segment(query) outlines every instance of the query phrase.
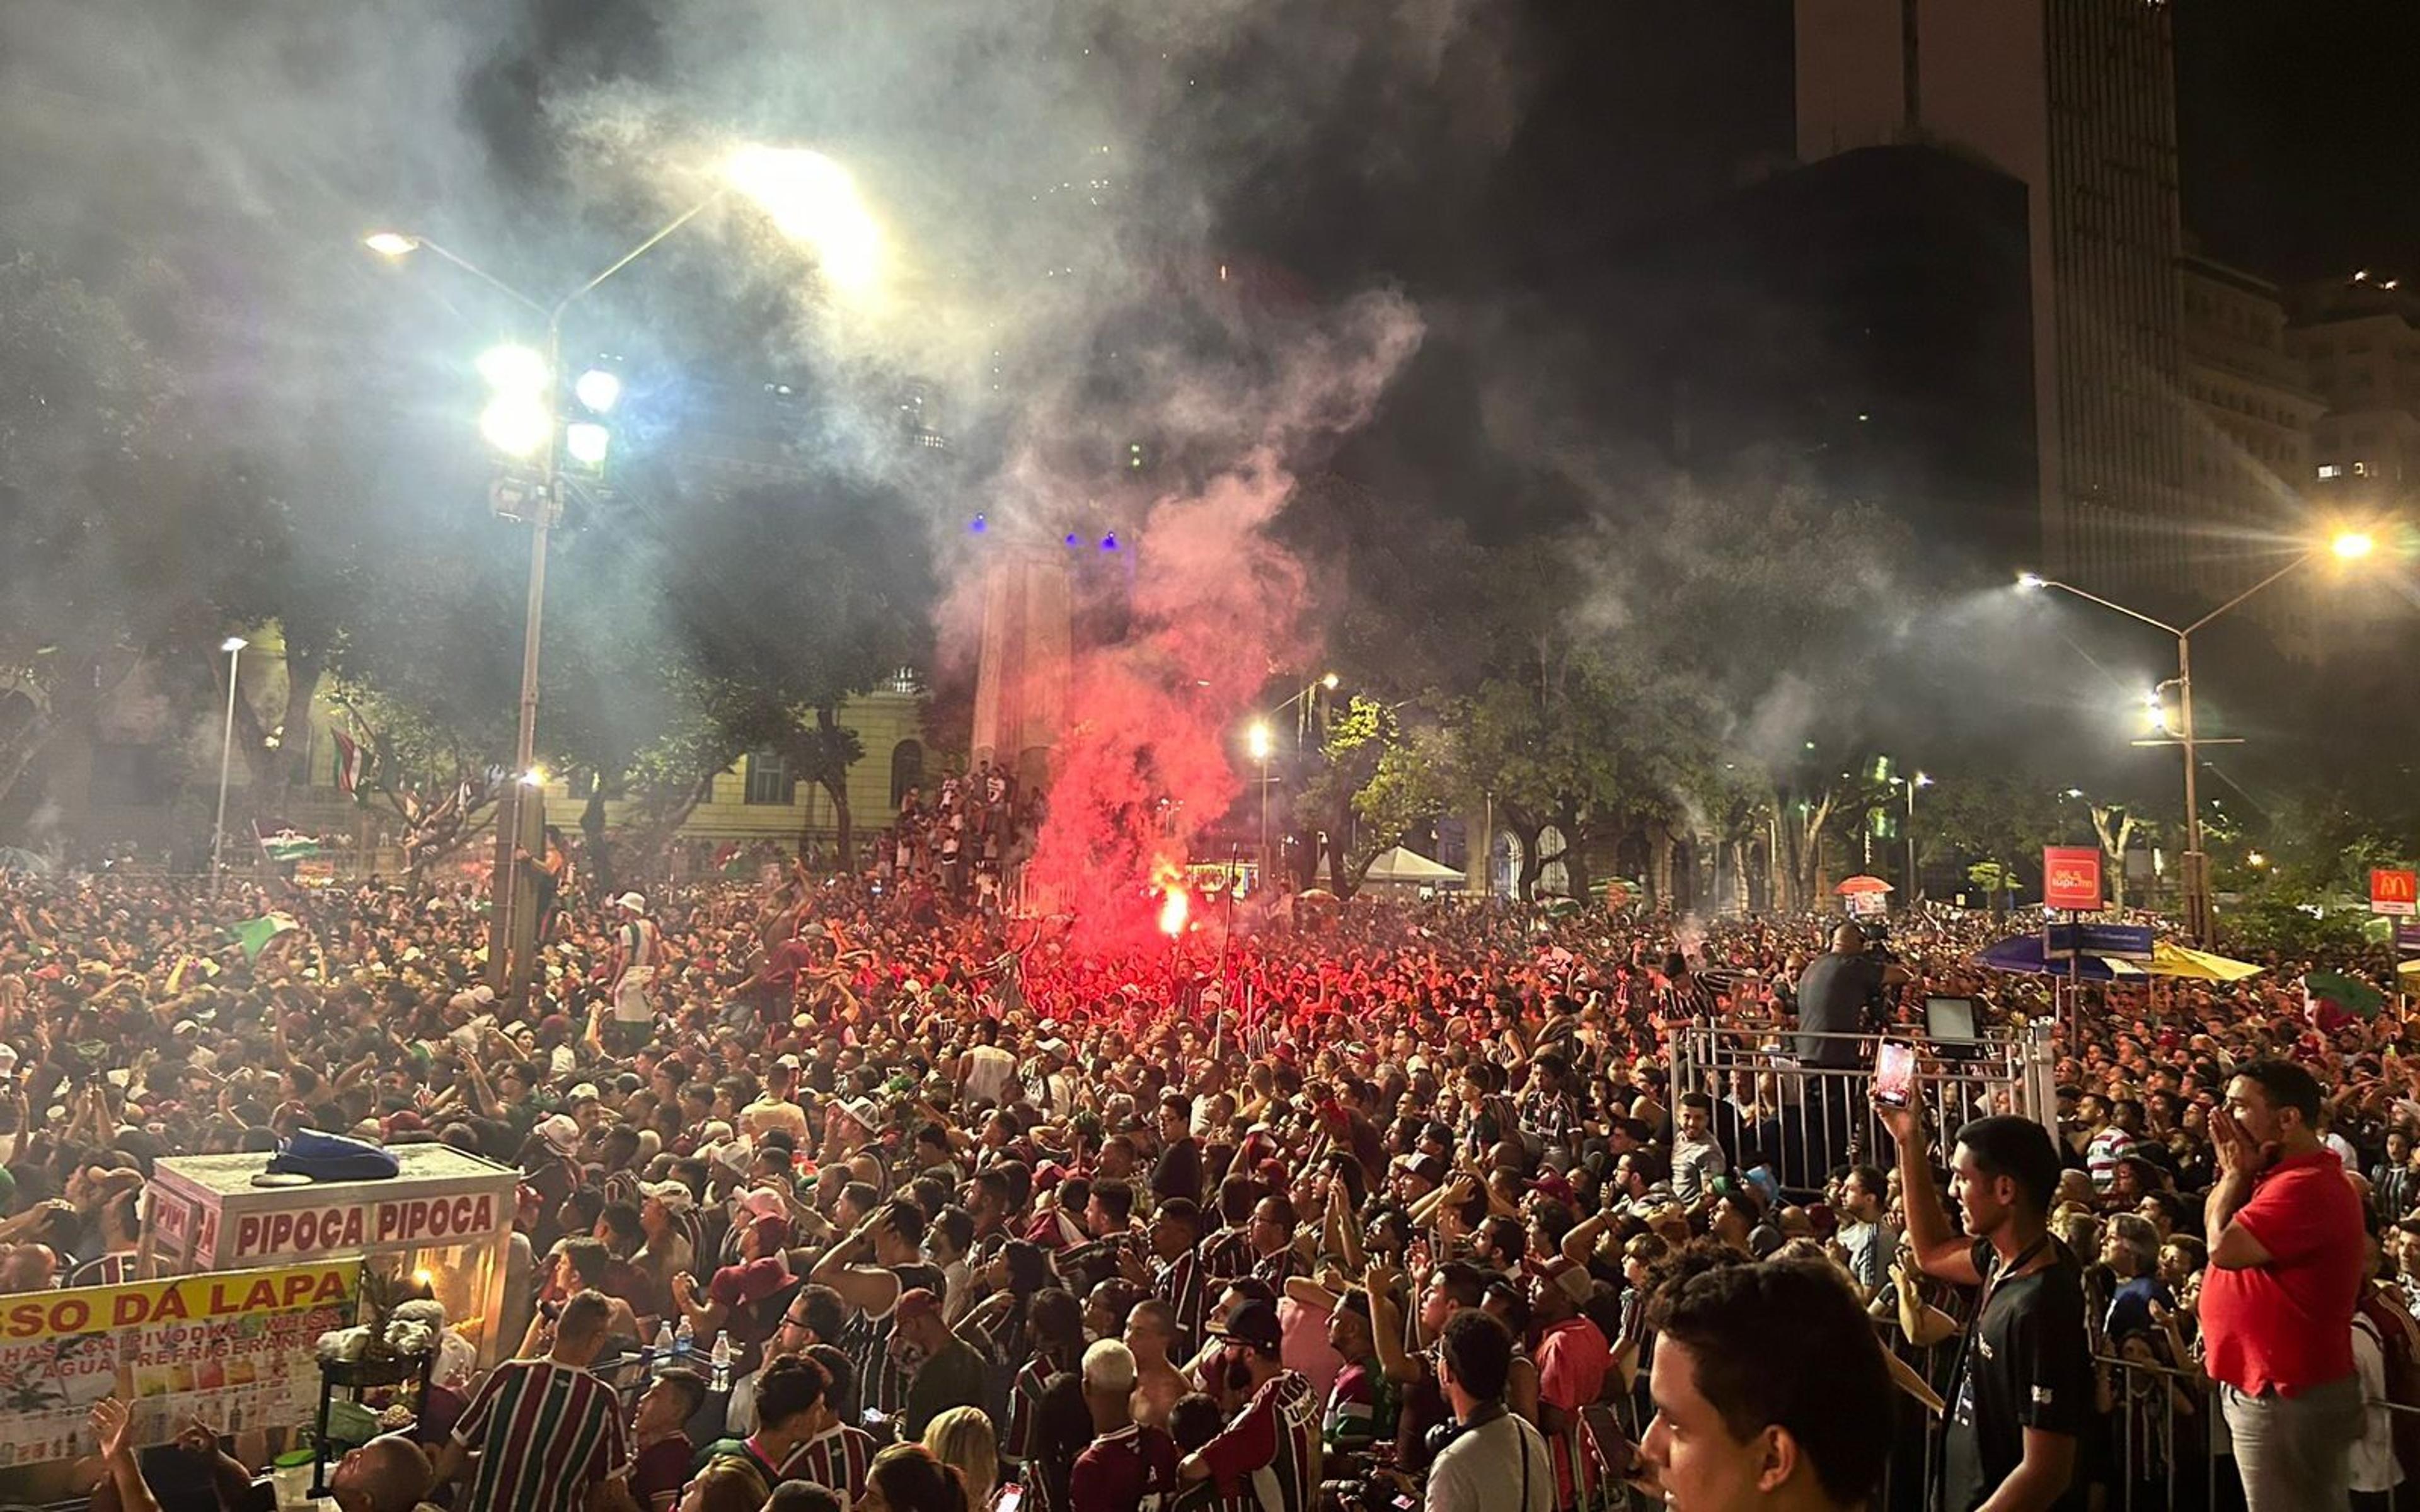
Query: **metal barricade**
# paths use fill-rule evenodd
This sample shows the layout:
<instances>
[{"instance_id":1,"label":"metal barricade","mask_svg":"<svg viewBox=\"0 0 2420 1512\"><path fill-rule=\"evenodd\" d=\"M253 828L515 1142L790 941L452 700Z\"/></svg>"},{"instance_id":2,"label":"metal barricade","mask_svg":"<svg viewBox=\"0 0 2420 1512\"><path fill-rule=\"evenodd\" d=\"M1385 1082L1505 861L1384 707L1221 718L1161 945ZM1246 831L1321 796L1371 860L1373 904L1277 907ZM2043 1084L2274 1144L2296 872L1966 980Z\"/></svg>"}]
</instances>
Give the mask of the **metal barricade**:
<instances>
[{"instance_id":1,"label":"metal barricade","mask_svg":"<svg viewBox=\"0 0 2420 1512\"><path fill-rule=\"evenodd\" d=\"M1699 1023L1675 1026L1669 1042L1674 1106L1684 1092L1704 1092L1716 1102L1715 1128L1759 1147L1787 1190L1820 1193L1832 1172L1854 1162L1887 1165L1893 1153L1870 1106L1870 1087L1876 1044L1886 1036L1819 1034ZM2049 1074L2047 1025L2024 1033L2002 1031L1954 1046L1927 1046L1917 1087L1931 1126L1947 1136L1974 1118L2012 1113L2055 1127L2055 1100Z\"/></svg>"}]
</instances>

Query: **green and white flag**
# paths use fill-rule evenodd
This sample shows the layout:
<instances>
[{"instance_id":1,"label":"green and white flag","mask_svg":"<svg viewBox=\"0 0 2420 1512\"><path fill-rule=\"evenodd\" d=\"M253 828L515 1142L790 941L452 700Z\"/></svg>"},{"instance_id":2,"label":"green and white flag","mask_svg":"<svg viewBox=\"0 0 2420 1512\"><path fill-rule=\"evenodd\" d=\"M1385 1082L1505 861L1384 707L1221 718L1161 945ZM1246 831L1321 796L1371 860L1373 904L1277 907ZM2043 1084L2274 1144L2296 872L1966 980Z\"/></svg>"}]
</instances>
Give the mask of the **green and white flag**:
<instances>
[{"instance_id":1,"label":"green and white flag","mask_svg":"<svg viewBox=\"0 0 2420 1512\"><path fill-rule=\"evenodd\" d=\"M284 826L272 832L256 828L258 841L267 858L273 863L281 864L317 857L323 853L318 838Z\"/></svg>"},{"instance_id":2,"label":"green and white flag","mask_svg":"<svg viewBox=\"0 0 2420 1512\"><path fill-rule=\"evenodd\" d=\"M277 935L299 928L297 921L285 913L271 913L261 917L238 922L229 932L242 948L248 960L255 961Z\"/></svg>"}]
</instances>

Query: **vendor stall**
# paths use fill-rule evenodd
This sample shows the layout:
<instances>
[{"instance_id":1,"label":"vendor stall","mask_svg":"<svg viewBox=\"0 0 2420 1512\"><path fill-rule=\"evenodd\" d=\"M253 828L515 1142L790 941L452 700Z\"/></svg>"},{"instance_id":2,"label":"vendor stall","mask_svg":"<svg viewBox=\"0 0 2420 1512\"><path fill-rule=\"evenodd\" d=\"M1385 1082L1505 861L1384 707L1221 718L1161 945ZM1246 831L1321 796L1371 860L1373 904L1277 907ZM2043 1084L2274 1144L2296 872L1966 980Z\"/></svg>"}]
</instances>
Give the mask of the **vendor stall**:
<instances>
[{"instance_id":1,"label":"vendor stall","mask_svg":"<svg viewBox=\"0 0 2420 1512\"><path fill-rule=\"evenodd\" d=\"M477 1346L480 1365L490 1365L519 1341L497 1338L519 1178L512 1169L436 1143L394 1147L399 1169L394 1178L373 1180L301 1182L264 1174L268 1158L256 1153L163 1158L148 1188L141 1254L142 1273L147 1278L359 1257L384 1274L424 1281L456 1330Z\"/></svg>"}]
</instances>

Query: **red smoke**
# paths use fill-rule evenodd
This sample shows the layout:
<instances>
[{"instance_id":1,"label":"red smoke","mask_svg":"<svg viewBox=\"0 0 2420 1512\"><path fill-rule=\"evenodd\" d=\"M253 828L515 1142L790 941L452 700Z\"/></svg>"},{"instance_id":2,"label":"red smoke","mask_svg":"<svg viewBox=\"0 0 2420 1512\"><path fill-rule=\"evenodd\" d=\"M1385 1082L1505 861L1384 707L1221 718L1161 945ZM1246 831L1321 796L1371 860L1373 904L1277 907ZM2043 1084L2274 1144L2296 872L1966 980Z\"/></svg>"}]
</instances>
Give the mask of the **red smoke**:
<instances>
[{"instance_id":1,"label":"red smoke","mask_svg":"<svg viewBox=\"0 0 2420 1512\"><path fill-rule=\"evenodd\" d=\"M1127 635L1116 644L1075 647L1061 739L1053 752L1046 818L1025 873L1026 907L1036 913L1072 913L1074 944L1090 950L1141 946L1159 939L1169 881L1191 858L1197 837L1225 814L1242 788L1232 749L1272 671L1309 665L1304 567L1264 530L1292 494L1294 480L1264 447L1194 497L1162 499L1129 545L1136 554Z\"/></svg>"}]
</instances>

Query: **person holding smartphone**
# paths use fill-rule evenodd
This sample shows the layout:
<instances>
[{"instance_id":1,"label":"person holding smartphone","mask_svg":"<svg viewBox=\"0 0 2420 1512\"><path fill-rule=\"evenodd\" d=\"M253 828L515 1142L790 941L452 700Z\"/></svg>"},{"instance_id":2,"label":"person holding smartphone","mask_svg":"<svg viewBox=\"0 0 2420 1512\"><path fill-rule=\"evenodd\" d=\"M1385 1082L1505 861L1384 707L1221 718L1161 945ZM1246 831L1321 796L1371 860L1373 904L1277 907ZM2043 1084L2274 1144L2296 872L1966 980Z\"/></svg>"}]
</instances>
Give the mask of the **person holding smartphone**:
<instances>
[{"instance_id":1,"label":"person holding smartphone","mask_svg":"<svg viewBox=\"0 0 2420 1512\"><path fill-rule=\"evenodd\" d=\"M1897 1143L1909 1243L1925 1274L1981 1291L1953 1371L1944 1428L1939 1504L1952 1512L2082 1512L2086 1491L2076 1473L2080 1432L2092 1412L2092 1375L2081 1265L2048 1230L2048 1213L2058 1185L2061 1163L2047 1130L2025 1119L2005 1115L1974 1120L1959 1130L1953 1149L1951 1183L1964 1230L1954 1229L1943 1206L1912 1089L1903 1103L1874 1100L1876 1117Z\"/></svg>"}]
</instances>

